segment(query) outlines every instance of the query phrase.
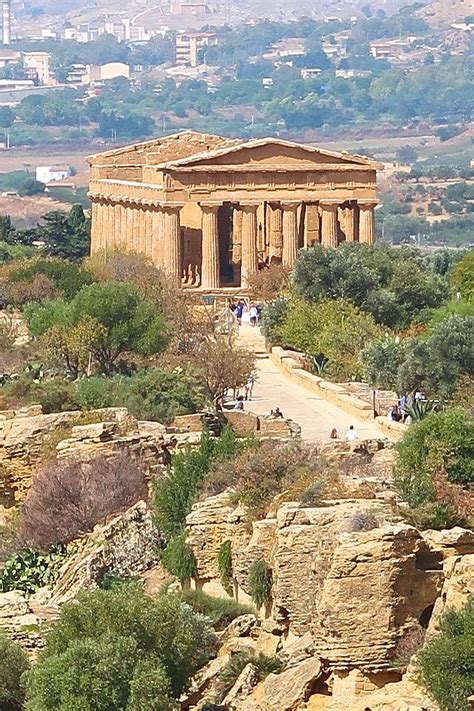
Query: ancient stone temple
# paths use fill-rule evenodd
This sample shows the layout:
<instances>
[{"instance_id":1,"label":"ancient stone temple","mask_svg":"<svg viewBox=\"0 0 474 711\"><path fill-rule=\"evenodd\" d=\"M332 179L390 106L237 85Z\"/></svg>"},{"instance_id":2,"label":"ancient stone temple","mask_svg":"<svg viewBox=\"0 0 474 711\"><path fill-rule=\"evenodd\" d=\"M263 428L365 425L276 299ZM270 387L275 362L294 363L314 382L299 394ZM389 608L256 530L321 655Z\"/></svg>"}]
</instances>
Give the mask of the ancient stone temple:
<instances>
[{"instance_id":1,"label":"ancient stone temple","mask_svg":"<svg viewBox=\"0 0 474 711\"><path fill-rule=\"evenodd\" d=\"M252 274L269 263L280 262L292 268L299 249L319 243L335 248L344 240L371 244L375 241L374 221L377 164L369 159L272 138L245 141L187 131L90 156L90 196L92 203L92 254L117 248L146 254L179 285L211 291L225 287L245 287Z\"/></svg>"}]
</instances>

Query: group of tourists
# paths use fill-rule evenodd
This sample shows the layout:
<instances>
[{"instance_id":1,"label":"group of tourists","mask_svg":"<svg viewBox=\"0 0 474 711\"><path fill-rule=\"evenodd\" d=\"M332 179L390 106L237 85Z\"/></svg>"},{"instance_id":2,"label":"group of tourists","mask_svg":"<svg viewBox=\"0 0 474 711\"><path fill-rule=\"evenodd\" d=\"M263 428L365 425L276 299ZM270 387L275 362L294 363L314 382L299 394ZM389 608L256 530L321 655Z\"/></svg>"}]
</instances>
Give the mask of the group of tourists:
<instances>
[{"instance_id":1,"label":"group of tourists","mask_svg":"<svg viewBox=\"0 0 474 711\"><path fill-rule=\"evenodd\" d=\"M245 309L245 303L240 299L237 301L229 299L229 308L234 314L237 320L239 327L242 323L242 320ZM249 319L250 323L253 327L257 326L259 321L262 309L260 305L252 301L249 306Z\"/></svg>"},{"instance_id":2,"label":"group of tourists","mask_svg":"<svg viewBox=\"0 0 474 711\"><path fill-rule=\"evenodd\" d=\"M346 432L344 437L346 441L354 441L359 439L359 435L354 426L355 425L350 425L349 429ZM330 434L330 439L340 439L337 429L333 427Z\"/></svg>"},{"instance_id":3,"label":"group of tourists","mask_svg":"<svg viewBox=\"0 0 474 711\"><path fill-rule=\"evenodd\" d=\"M415 403L423 401L426 399L424 394L420 390L415 390L408 395L404 394L399 396L397 405L389 407L386 417L389 421L401 422L406 424L410 424L412 420L411 416L409 413L409 408Z\"/></svg>"}]
</instances>

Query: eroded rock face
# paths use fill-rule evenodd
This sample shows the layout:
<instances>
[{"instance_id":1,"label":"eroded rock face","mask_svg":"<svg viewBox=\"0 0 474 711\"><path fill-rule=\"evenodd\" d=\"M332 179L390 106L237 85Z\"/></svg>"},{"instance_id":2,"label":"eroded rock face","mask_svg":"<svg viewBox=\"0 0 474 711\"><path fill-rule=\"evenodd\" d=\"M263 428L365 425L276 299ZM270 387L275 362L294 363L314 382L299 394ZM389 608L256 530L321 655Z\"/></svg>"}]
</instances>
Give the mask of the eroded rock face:
<instances>
[{"instance_id":1,"label":"eroded rock face","mask_svg":"<svg viewBox=\"0 0 474 711\"><path fill-rule=\"evenodd\" d=\"M390 507L375 500L343 500L331 502L314 508L302 508L296 503L285 504L280 507L277 514L276 540L273 557L273 589L274 617L286 619L289 631L296 635L302 635L309 630L315 615L315 609L321 594L324 582L332 563L333 554L338 542L339 533L356 517L368 515L375 515L382 521L391 511Z\"/></svg>"},{"instance_id":2,"label":"eroded rock face","mask_svg":"<svg viewBox=\"0 0 474 711\"><path fill-rule=\"evenodd\" d=\"M87 538L84 546L75 554L68 558L52 591L51 600L52 604L61 604L74 598L80 590L98 587L106 575L124 577L135 576L153 567L159 560L159 551L164 545L163 539L153 523L151 514L145 503L140 501L123 514L118 515L104 525L98 525Z\"/></svg>"},{"instance_id":3,"label":"eroded rock face","mask_svg":"<svg viewBox=\"0 0 474 711\"><path fill-rule=\"evenodd\" d=\"M430 638L435 634L438 628L439 622L443 614L448 608L459 609L463 607L467 602L469 596L474 597L474 554L467 555L455 555L450 557L445 561L444 568L444 581L441 593L435 603L433 613L426 636Z\"/></svg>"},{"instance_id":4,"label":"eroded rock face","mask_svg":"<svg viewBox=\"0 0 474 711\"><path fill-rule=\"evenodd\" d=\"M199 586L205 586L206 582L213 581L219 588L218 552L222 543L227 540L232 540L232 550L235 551L247 542L250 535L245 522L245 510L240 506L235 507L229 503L229 494L225 492L216 496L208 498L204 501L195 504L186 519L186 525L188 532L187 541L192 547L196 557L197 565L197 577ZM225 595L225 590L219 593Z\"/></svg>"},{"instance_id":5,"label":"eroded rock face","mask_svg":"<svg viewBox=\"0 0 474 711\"><path fill-rule=\"evenodd\" d=\"M401 638L411 630L427 624L433 605L442 587L442 571L426 570L424 565L418 565L427 547L417 530L404 524L393 524L367 531L341 535L322 587L322 593L313 618L312 630L317 654L328 661L329 666L344 668L356 667L363 670L380 670L393 666L397 655L397 646Z\"/></svg>"},{"instance_id":6,"label":"eroded rock face","mask_svg":"<svg viewBox=\"0 0 474 711\"><path fill-rule=\"evenodd\" d=\"M10 507L23 501L29 490L35 470L53 457L91 458L99 454L107 455L126 450L143 464L150 475L155 474L160 468L163 461L162 447L164 442L162 431L142 431L136 421L125 408L104 408L87 413L88 418L98 420L92 424L78 424L84 417L80 411L42 414L39 405L24 411L9 413L0 417L0 506Z\"/></svg>"},{"instance_id":7,"label":"eroded rock face","mask_svg":"<svg viewBox=\"0 0 474 711\"><path fill-rule=\"evenodd\" d=\"M304 661L300 664L279 674L271 674L264 680L262 697L259 701L260 707L266 711L291 711L310 697L313 685L320 678L322 671L322 666L319 658L313 657Z\"/></svg>"}]
</instances>

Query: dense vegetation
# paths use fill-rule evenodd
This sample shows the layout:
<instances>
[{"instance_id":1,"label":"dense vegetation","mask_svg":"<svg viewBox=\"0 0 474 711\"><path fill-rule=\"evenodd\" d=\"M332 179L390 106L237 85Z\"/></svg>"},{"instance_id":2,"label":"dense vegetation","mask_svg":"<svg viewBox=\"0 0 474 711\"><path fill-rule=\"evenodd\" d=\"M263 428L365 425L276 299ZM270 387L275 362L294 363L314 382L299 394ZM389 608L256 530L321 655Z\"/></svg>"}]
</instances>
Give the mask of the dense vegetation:
<instances>
[{"instance_id":1,"label":"dense vegetation","mask_svg":"<svg viewBox=\"0 0 474 711\"><path fill-rule=\"evenodd\" d=\"M463 608L458 610L454 609L448 609L443 616L439 625L439 631L422 649L417 656L420 678L430 695L436 702L442 711L469 711L470 707L468 699L474 692L474 671L472 649L472 642L474 634L474 603L471 597Z\"/></svg>"},{"instance_id":2,"label":"dense vegetation","mask_svg":"<svg viewBox=\"0 0 474 711\"><path fill-rule=\"evenodd\" d=\"M48 635L46 645L27 678L27 709L36 710L40 708L59 709L72 707L91 708L105 711L109 708L138 711L145 708L160 711L171 711L191 675L213 655L217 643L209 618L194 612L191 606L182 603L178 596L162 595L154 601L138 587L125 584L111 589L80 594L76 602L62 606L60 618Z\"/></svg>"},{"instance_id":3,"label":"dense vegetation","mask_svg":"<svg viewBox=\"0 0 474 711\"><path fill-rule=\"evenodd\" d=\"M446 401L452 398L460 381L474 375L473 343L474 339L474 305L471 298L472 282L472 253L453 250L443 250L424 256L417 250L410 248L395 249L381 244L370 248L356 244L343 244L336 250L326 249L319 245L300 254L289 291L273 301L263 314L263 331L268 339L303 351L316 372L337 380L366 379L369 383L382 388L395 388L400 394L420 390L429 398Z\"/></svg>"},{"instance_id":4,"label":"dense vegetation","mask_svg":"<svg viewBox=\"0 0 474 711\"><path fill-rule=\"evenodd\" d=\"M46 412L78 408L84 410L112 406L124 406L139 419L169 422L177 415L195 412L207 404L220 403L226 389L241 386L253 368L254 357L244 349L235 349L231 344L213 339L212 318L196 305L195 300L171 287L164 276L142 256L111 253L105 262L102 256L80 264L55 257L8 261L0 269L0 290L8 310L21 309L32 340L23 349L13 348L16 333L7 316L2 322L5 382L0 394L3 405L10 406L39 402Z\"/></svg>"}]
</instances>

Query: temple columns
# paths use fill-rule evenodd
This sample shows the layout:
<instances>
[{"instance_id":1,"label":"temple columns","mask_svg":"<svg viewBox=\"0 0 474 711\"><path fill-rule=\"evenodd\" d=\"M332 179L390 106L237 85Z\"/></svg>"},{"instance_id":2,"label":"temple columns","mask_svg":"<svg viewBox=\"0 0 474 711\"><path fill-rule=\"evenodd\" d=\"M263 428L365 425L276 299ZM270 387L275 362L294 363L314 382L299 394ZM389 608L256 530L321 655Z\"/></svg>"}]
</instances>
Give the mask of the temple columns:
<instances>
[{"instance_id":1,"label":"temple columns","mask_svg":"<svg viewBox=\"0 0 474 711\"><path fill-rule=\"evenodd\" d=\"M322 242L323 246L336 248L338 244L338 224L337 213L338 207L336 203L321 203L320 205L322 212L321 230L322 236Z\"/></svg>"},{"instance_id":2,"label":"temple columns","mask_svg":"<svg viewBox=\"0 0 474 711\"><path fill-rule=\"evenodd\" d=\"M351 242L358 241L358 209L356 205L352 205L347 207L345 213L345 232L346 240Z\"/></svg>"},{"instance_id":3,"label":"temple columns","mask_svg":"<svg viewBox=\"0 0 474 711\"><path fill-rule=\"evenodd\" d=\"M162 269L163 267L163 214L160 208L155 206L151 213L151 259L155 267Z\"/></svg>"},{"instance_id":4,"label":"temple columns","mask_svg":"<svg viewBox=\"0 0 474 711\"><path fill-rule=\"evenodd\" d=\"M242 212L242 249L241 272L241 286L248 286L249 278L258 271L257 238L257 204L241 204L240 205Z\"/></svg>"},{"instance_id":5,"label":"temple columns","mask_svg":"<svg viewBox=\"0 0 474 711\"><path fill-rule=\"evenodd\" d=\"M282 260L283 238L282 212L279 205L272 205L268 204L269 212L269 217L268 221L269 227L269 262L278 261Z\"/></svg>"},{"instance_id":6,"label":"temple columns","mask_svg":"<svg viewBox=\"0 0 474 711\"><path fill-rule=\"evenodd\" d=\"M181 286L181 245L180 222L180 206L175 206L163 205L162 209L163 213L163 260L162 264L165 272L173 283L177 286Z\"/></svg>"},{"instance_id":7,"label":"temple columns","mask_svg":"<svg viewBox=\"0 0 474 711\"><path fill-rule=\"evenodd\" d=\"M102 249L102 243L101 236L99 228L99 217L100 207L98 203L94 200L92 200L91 207L91 254L96 253Z\"/></svg>"},{"instance_id":8,"label":"temple columns","mask_svg":"<svg viewBox=\"0 0 474 711\"><path fill-rule=\"evenodd\" d=\"M320 218L318 205L309 203L308 202L305 206L304 240L304 245L306 248L314 246L316 243L320 242Z\"/></svg>"},{"instance_id":9,"label":"temple columns","mask_svg":"<svg viewBox=\"0 0 474 711\"><path fill-rule=\"evenodd\" d=\"M370 245L374 244L375 240L375 220L374 211L375 203L363 203L359 202L359 242Z\"/></svg>"},{"instance_id":10,"label":"temple columns","mask_svg":"<svg viewBox=\"0 0 474 711\"><path fill-rule=\"evenodd\" d=\"M218 224L218 205L201 203L202 215L202 252L201 275L201 286L206 289L214 289L219 288L220 282L220 272L219 241Z\"/></svg>"},{"instance_id":11,"label":"temple columns","mask_svg":"<svg viewBox=\"0 0 474 711\"><path fill-rule=\"evenodd\" d=\"M232 217L232 260L233 278L234 282L239 283L241 276L242 244L242 232L243 214L238 206L233 206Z\"/></svg>"},{"instance_id":12,"label":"temple columns","mask_svg":"<svg viewBox=\"0 0 474 711\"><path fill-rule=\"evenodd\" d=\"M298 228L297 213L298 203L283 203L281 204L283 215L283 240L282 261L283 265L288 267L291 269L293 267L297 257L298 247Z\"/></svg>"}]
</instances>

